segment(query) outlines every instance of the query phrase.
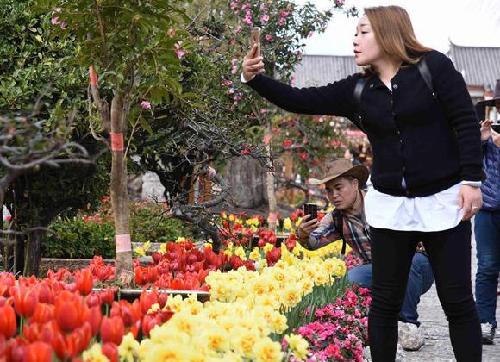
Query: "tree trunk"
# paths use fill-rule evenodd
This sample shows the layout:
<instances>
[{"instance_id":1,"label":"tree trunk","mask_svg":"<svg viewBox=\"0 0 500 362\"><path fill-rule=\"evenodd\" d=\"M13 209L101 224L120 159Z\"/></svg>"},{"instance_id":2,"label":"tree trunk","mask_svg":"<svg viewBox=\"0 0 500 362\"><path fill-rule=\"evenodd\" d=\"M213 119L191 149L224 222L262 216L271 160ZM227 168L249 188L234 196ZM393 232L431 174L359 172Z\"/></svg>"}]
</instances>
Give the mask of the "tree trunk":
<instances>
[{"instance_id":1,"label":"tree trunk","mask_svg":"<svg viewBox=\"0 0 500 362\"><path fill-rule=\"evenodd\" d=\"M129 213L127 163L124 154L125 150L124 145L124 135L126 116L124 109L123 97L120 93L114 96L111 105L111 138L112 160L111 177L110 194L114 214L115 226L116 250L116 277L124 284L130 284L134 277L131 243L129 228Z\"/></svg>"},{"instance_id":2,"label":"tree trunk","mask_svg":"<svg viewBox=\"0 0 500 362\"><path fill-rule=\"evenodd\" d=\"M258 160L245 156L232 159L227 166L226 175L225 180L226 178L230 191L231 199L236 207L249 208L257 208L263 205L266 201L264 168L260 164Z\"/></svg>"},{"instance_id":3,"label":"tree trunk","mask_svg":"<svg viewBox=\"0 0 500 362\"><path fill-rule=\"evenodd\" d=\"M34 230L28 238L28 244L26 250L25 262L24 266L23 275L28 276L34 275L38 277L41 258L41 242L43 235L44 231L40 230Z\"/></svg>"},{"instance_id":4,"label":"tree trunk","mask_svg":"<svg viewBox=\"0 0 500 362\"><path fill-rule=\"evenodd\" d=\"M14 268L15 272L23 272L25 267L25 258L28 258L25 254L25 250L26 235L22 234L14 235L15 241L15 248L12 248L15 250L14 263ZM39 245L39 251L37 264L39 268L39 265L41 257L41 251ZM35 272L36 272L38 276L38 267ZM30 248L27 249L30 250Z\"/></svg>"},{"instance_id":5,"label":"tree trunk","mask_svg":"<svg viewBox=\"0 0 500 362\"><path fill-rule=\"evenodd\" d=\"M266 191L268 203L269 215L269 225L270 229L274 230L277 225L277 204L275 192L274 181L274 172L269 169L266 173ZM270 118L267 122L266 133L269 138L272 134L272 126ZM270 163L272 162L271 157L271 141L266 147L267 155Z\"/></svg>"}]
</instances>

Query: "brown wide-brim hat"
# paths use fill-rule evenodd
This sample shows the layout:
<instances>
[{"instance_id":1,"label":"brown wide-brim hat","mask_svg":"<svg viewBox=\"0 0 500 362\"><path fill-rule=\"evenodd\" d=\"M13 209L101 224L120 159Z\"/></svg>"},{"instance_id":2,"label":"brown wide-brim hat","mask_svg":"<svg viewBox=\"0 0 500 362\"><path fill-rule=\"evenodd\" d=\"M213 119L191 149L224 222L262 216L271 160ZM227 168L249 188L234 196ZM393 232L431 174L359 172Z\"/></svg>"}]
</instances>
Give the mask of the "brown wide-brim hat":
<instances>
[{"instance_id":1,"label":"brown wide-brim hat","mask_svg":"<svg viewBox=\"0 0 500 362\"><path fill-rule=\"evenodd\" d=\"M496 103L500 102L500 79L498 79L496 84L493 98L490 99L477 102L477 105L482 106L486 106L491 107L496 106Z\"/></svg>"},{"instance_id":2,"label":"brown wide-brim hat","mask_svg":"<svg viewBox=\"0 0 500 362\"><path fill-rule=\"evenodd\" d=\"M323 174L324 176L322 179L312 178L309 179L309 184L314 185L319 185L340 177L345 177L350 176L355 178L359 180L360 188L364 186L369 176L369 172L367 168L363 165L359 165L353 166L352 161L345 159L339 159L329 163L324 167L325 171Z\"/></svg>"}]
</instances>

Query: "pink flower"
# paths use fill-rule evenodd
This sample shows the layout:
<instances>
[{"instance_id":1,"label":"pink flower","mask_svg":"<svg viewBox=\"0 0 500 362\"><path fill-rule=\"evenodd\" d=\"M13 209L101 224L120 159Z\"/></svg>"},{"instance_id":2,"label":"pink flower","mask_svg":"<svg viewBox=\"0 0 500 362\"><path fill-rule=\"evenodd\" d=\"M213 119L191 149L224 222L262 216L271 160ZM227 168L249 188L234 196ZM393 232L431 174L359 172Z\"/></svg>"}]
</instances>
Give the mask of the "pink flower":
<instances>
[{"instance_id":1,"label":"pink flower","mask_svg":"<svg viewBox=\"0 0 500 362\"><path fill-rule=\"evenodd\" d=\"M146 102L145 100L140 103L141 108L145 110L150 110L151 108L151 103L147 101Z\"/></svg>"},{"instance_id":2,"label":"pink flower","mask_svg":"<svg viewBox=\"0 0 500 362\"><path fill-rule=\"evenodd\" d=\"M51 20L51 23L54 25L56 25L60 23L59 16L53 16Z\"/></svg>"},{"instance_id":3,"label":"pink flower","mask_svg":"<svg viewBox=\"0 0 500 362\"><path fill-rule=\"evenodd\" d=\"M268 22L270 18L269 15L265 14L267 15L262 15L260 18L261 22L264 24Z\"/></svg>"},{"instance_id":4,"label":"pink flower","mask_svg":"<svg viewBox=\"0 0 500 362\"><path fill-rule=\"evenodd\" d=\"M269 42L273 41L273 36L270 34L266 34L265 36L265 40Z\"/></svg>"},{"instance_id":5,"label":"pink flower","mask_svg":"<svg viewBox=\"0 0 500 362\"><path fill-rule=\"evenodd\" d=\"M182 47L182 41L179 41L174 44L174 46L176 55L178 59L182 59L185 56L186 52Z\"/></svg>"},{"instance_id":6,"label":"pink flower","mask_svg":"<svg viewBox=\"0 0 500 362\"><path fill-rule=\"evenodd\" d=\"M247 14L244 19L243 21L248 25L251 26L253 25L253 23L251 15L249 15Z\"/></svg>"}]
</instances>

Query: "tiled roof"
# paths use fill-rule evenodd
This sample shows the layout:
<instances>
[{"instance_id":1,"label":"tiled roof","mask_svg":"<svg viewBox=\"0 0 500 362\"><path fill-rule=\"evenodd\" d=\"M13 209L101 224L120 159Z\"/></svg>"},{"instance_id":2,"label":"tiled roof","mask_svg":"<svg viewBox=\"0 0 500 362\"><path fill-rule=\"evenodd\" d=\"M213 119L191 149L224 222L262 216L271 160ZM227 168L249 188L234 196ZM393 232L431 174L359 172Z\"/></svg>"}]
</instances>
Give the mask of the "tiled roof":
<instances>
[{"instance_id":1,"label":"tiled roof","mask_svg":"<svg viewBox=\"0 0 500 362\"><path fill-rule=\"evenodd\" d=\"M339 80L360 70L356 65L353 56L312 55L303 55L302 62L296 67L294 75L294 85L298 87L324 85Z\"/></svg>"},{"instance_id":2,"label":"tiled roof","mask_svg":"<svg viewBox=\"0 0 500 362\"><path fill-rule=\"evenodd\" d=\"M469 47L456 45L450 42L450 49L448 54L453 61L455 66L463 75L468 85L486 86L490 85L493 89L497 79L500 79L500 47Z\"/></svg>"},{"instance_id":3,"label":"tiled roof","mask_svg":"<svg viewBox=\"0 0 500 362\"><path fill-rule=\"evenodd\" d=\"M500 79L500 47L475 47L459 46L450 42L450 49L448 54L453 61L455 66L463 75L466 81L469 86L490 86L494 88L497 79ZM360 70L355 64L353 56L311 55L303 55L303 61L297 66L294 74L295 84L298 87L323 85L346 77Z\"/></svg>"}]
</instances>

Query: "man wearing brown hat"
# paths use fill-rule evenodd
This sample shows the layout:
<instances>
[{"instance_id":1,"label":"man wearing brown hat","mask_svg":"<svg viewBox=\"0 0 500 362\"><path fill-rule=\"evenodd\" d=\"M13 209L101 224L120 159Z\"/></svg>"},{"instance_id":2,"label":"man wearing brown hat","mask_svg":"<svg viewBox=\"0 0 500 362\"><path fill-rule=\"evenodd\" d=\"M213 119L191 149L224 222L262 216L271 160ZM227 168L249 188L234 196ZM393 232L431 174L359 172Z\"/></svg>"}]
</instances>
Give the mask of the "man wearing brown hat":
<instances>
[{"instance_id":1,"label":"man wearing brown hat","mask_svg":"<svg viewBox=\"0 0 500 362\"><path fill-rule=\"evenodd\" d=\"M349 270L346 278L351 282L370 289L372 284L371 243L369 228L365 218L363 188L367 182L369 175L367 168L362 165L353 166L350 160L338 159L326 165L323 179L310 179L310 184L320 185L324 184L328 194L328 198L336 208L319 222L315 219L310 221L308 216L304 216L303 220L297 231L297 236L301 245L310 250L315 250L337 240L341 239L351 247L356 254L363 260L363 264ZM419 350L425 341L418 331L419 326L417 308L421 296L431 287L434 280L432 269L426 255L421 252L416 252L413 258L404 301L400 314L401 325L399 335L401 344L405 350Z\"/></svg>"}]
</instances>

